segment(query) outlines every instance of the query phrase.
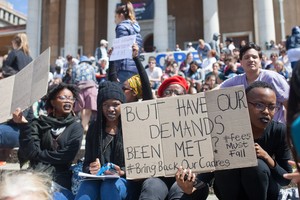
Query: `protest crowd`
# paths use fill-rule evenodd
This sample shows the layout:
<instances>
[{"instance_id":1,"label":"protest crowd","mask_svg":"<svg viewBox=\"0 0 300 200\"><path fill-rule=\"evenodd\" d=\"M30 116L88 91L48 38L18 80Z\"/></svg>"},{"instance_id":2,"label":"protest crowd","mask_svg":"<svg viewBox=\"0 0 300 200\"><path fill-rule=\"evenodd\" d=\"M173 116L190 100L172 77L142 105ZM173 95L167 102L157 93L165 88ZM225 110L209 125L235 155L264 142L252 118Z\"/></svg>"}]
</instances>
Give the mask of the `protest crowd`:
<instances>
[{"instance_id":1,"label":"protest crowd","mask_svg":"<svg viewBox=\"0 0 300 200\"><path fill-rule=\"evenodd\" d=\"M300 134L299 116L300 112L300 55L300 27L294 26L288 39L277 44L273 41L267 44L265 50L250 41L243 41L239 44L235 44L232 38L226 38L226 44L220 42L221 33L213 33L211 41L198 40L198 45L193 47L191 43L182 48L177 44L174 50L166 50L163 66L152 51L144 67L140 57L148 55L143 50L143 43L140 33L140 27L135 18L132 4L128 2L117 7L115 14L116 32L116 39L132 35L136 35L136 41L132 46L132 58L110 60L115 50L110 48L108 41L102 38L93 56L81 55L60 56L50 67L47 94L26 110L16 109L12 114L12 119L0 124L0 167L5 164L13 148L17 147L20 167L29 162L29 169L22 169L17 172L2 173L0 181L0 199L102 199L106 200L129 199L207 199L209 192L213 190L218 199L226 200L239 199L260 199L264 200L289 199L298 195L298 189L295 185L300 183L300 179L297 146L300 141L296 141L295 130ZM171 177L152 177L134 180L126 179L126 173L123 138L124 134L121 121L121 105L123 104L199 93L233 87L238 85L244 85L252 133L257 161L257 166L202 173L195 173L190 169L179 167L175 175ZM17 34L12 41L13 49L3 59L3 63L0 69L0 81L16 74L32 61L26 34ZM85 180L78 176L78 171L93 175L118 175L117 179ZM82 140L86 140L84 157L77 161L76 156L81 146ZM177 52L182 52L186 55L183 61L177 61L173 54ZM290 185L292 180L294 184L293 190L280 190Z\"/></svg>"}]
</instances>

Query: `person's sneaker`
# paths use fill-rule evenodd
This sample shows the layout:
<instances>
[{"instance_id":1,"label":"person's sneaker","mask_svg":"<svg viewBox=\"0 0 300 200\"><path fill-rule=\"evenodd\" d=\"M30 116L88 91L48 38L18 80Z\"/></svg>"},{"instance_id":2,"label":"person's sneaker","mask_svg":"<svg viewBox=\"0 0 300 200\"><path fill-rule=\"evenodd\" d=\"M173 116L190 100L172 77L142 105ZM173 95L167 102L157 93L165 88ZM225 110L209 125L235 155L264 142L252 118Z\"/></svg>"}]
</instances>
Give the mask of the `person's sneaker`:
<instances>
[{"instance_id":1,"label":"person's sneaker","mask_svg":"<svg viewBox=\"0 0 300 200\"><path fill-rule=\"evenodd\" d=\"M3 166L7 163L5 161L0 161L0 166Z\"/></svg>"}]
</instances>

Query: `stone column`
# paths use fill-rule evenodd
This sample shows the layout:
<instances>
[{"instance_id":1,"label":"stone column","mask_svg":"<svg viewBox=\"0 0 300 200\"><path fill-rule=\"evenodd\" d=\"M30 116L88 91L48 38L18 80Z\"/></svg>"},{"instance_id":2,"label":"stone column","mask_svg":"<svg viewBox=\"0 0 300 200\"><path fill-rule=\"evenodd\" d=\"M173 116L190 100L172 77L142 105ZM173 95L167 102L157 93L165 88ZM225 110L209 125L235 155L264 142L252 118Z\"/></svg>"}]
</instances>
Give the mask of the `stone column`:
<instances>
[{"instance_id":1,"label":"stone column","mask_svg":"<svg viewBox=\"0 0 300 200\"><path fill-rule=\"evenodd\" d=\"M287 40L284 38L286 37L285 28L285 20L284 16L283 1L285 0L279 0L280 15L280 19L281 35L281 40L283 41Z\"/></svg>"},{"instance_id":2,"label":"stone column","mask_svg":"<svg viewBox=\"0 0 300 200\"><path fill-rule=\"evenodd\" d=\"M154 45L158 51L166 51L168 47L168 13L167 0L154 0L154 32L153 36L154 40Z\"/></svg>"},{"instance_id":3,"label":"stone column","mask_svg":"<svg viewBox=\"0 0 300 200\"><path fill-rule=\"evenodd\" d=\"M218 0L203 0L203 19L204 35L204 39L206 42L210 42L212 39L214 33L220 33L219 23L218 6Z\"/></svg>"},{"instance_id":4,"label":"stone column","mask_svg":"<svg viewBox=\"0 0 300 200\"><path fill-rule=\"evenodd\" d=\"M257 30L256 35L256 43L260 45L263 48L265 48L265 44L266 42L270 42L270 40L276 40L275 29L274 15L273 4L273 0L254 0L254 5L255 29Z\"/></svg>"},{"instance_id":5,"label":"stone column","mask_svg":"<svg viewBox=\"0 0 300 200\"><path fill-rule=\"evenodd\" d=\"M64 56L68 55L69 54L73 56L74 57L76 57L78 52L78 34L79 28L78 30L79 24L79 0L66 0L66 7L65 26L65 31L64 50Z\"/></svg>"},{"instance_id":6,"label":"stone column","mask_svg":"<svg viewBox=\"0 0 300 200\"><path fill-rule=\"evenodd\" d=\"M42 4L42 0L32 0L28 1L28 11L26 27L26 31L28 38L29 46L30 50L30 54L33 59L37 57L41 52L40 53L40 49L41 39L40 41L41 35L41 16Z\"/></svg>"},{"instance_id":7,"label":"stone column","mask_svg":"<svg viewBox=\"0 0 300 200\"><path fill-rule=\"evenodd\" d=\"M116 37L115 30L116 26L115 21L115 15L116 5L122 1L120 0L108 0L108 8L107 27L107 41L109 42L109 46L111 47L113 39L117 38ZM99 44L99 41L97 41L97 44ZM106 38L102 38L105 39L106 39Z\"/></svg>"}]
</instances>

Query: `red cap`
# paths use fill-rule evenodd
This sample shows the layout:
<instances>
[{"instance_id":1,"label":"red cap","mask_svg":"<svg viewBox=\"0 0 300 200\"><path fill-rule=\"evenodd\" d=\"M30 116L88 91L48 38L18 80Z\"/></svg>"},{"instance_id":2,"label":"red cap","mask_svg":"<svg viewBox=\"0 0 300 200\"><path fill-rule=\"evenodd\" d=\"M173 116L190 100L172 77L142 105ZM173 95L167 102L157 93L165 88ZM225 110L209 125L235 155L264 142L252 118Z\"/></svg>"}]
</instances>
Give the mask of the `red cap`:
<instances>
[{"instance_id":1,"label":"red cap","mask_svg":"<svg viewBox=\"0 0 300 200\"><path fill-rule=\"evenodd\" d=\"M164 96L163 95L164 90L170 85L173 84L178 84L182 86L186 91L187 94L188 90L189 87L186 80L181 76L173 76L169 78L165 79L158 89L158 96L160 97Z\"/></svg>"}]
</instances>

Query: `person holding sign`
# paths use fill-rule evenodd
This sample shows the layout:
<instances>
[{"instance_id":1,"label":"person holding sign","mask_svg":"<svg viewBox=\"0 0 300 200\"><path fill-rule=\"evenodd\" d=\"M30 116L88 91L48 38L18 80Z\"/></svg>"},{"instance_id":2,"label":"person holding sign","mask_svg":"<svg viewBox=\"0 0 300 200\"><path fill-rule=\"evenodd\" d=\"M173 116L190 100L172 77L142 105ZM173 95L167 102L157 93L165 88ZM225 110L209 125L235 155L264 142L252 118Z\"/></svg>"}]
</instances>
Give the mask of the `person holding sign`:
<instances>
[{"instance_id":1,"label":"person holding sign","mask_svg":"<svg viewBox=\"0 0 300 200\"><path fill-rule=\"evenodd\" d=\"M121 178L112 179L103 181L97 180L87 180L83 181L80 187L75 199L96 199L98 198L107 200L112 199L112 200L125 199L127 194L126 182L124 169L125 165L122 132L120 112L121 104L126 102L125 96L121 88L116 82L105 81L105 82L99 84L99 87L97 101L97 108L98 112L96 121L91 123L86 137L85 158L83 165L83 172L95 175L100 171L102 164L103 166L108 163L112 163L116 171L115 171ZM104 174L110 174L113 172L105 171Z\"/></svg>"},{"instance_id":2,"label":"person holding sign","mask_svg":"<svg viewBox=\"0 0 300 200\"><path fill-rule=\"evenodd\" d=\"M133 6L130 2L126 2L128 3L118 5L115 12L115 22L117 26L116 27L116 38L120 38L126 36L132 35L136 35L136 42L141 50L142 46L142 38L140 34L140 27L137 21L136 22L135 14ZM119 60L115 61L116 68L117 70L117 74L118 78L120 81L122 83L129 78L134 75L138 73L135 64L132 59L121 59L123 60Z\"/></svg>"},{"instance_id":3,"label":"person holding sign","mask_svg":"<svg viewBox=\"0 0 300 200\"><path fill-rule=\"evenodd\" d=\"M138 75L134 75L125 81L122 86L122 89L125 95L127 103L131 102L135 102L141 100L148 100L153 99L152 89L151 88L149 79L144 67L139 59L138 52L139 52L139 48L137 44L138 43L134 43L132 47L132 57L138 71ZM108 79L109 80L113 82L118 82L118 79L114 62L109 62L109 66ZM111 48L108 55L109 55L109 57L113 50Z\"/></svg>"},{"instance_id":4,"label":"person holding sign","mask_svg":"<svg viewBox=\"0 0 300 200\"><path fill-rule=\"evenodd\" d=\"M255 149L258 161L258 166L252 167L219 171L215 171L215 192L219 199L226 200L242 199L269 200L279 199L278 198L280 187L288 185L291 181L284 178L282 174L292 172L292 169L288 162L291 158L290 151L285 136L286 132L285 125L279 122L273 121L274 116L278 108L276 101L276 95L275 91L271 85L265 82L259 81L255 81L246 89L246 93L251 124L255 145Z\"/></svg>"},{"instance_id":5,"label":"person holding sign","mask_svg":"<svg viewBox=\"0 0 300 200\"><path fill-rule=\"evenodd\" d=\"M138 197L131 197L131 199L154 199L152 200L159 199L167 199L171 200L176 199L206 199L208 194L208 186L206 185L193 194L189 195L184 193L175 182L175 177L152 177L142 180L142 184L140 184L140 181L135 181L137 182L135 186L136 190L141 191ZM179 76L174 76L165 80L158 89L158 96L161 98L187 94L189 87L186 81L183 77ZM128 193L132 192L130 189ZM133 180L129 182L134 182ZM130 183L133 184L135 183Z\"/></svg>"},{"instance_id":6,"label":"person holding sign","mask_svg":"<svg viewBox=\"0 0 300 200\"><path fill-rule=\"evenodd\" d=\"M29 123L24 116L20 108L17 109L13 114L13 121L18 124L20 131L18 156L21 167L28 161L30 161L29 165L31 169L47 173L53 176L54 181L62 193L69 199L73 199L73 195L70 190L71 188L71 178L72 174L70 167L74 159L80 148L83 135L83 128L78 118L74 115L73 106L76 98L78 98L78 88L73 85L69 85L63 83L53 86L49 91L46 97L46 104L45 106L48 112L47 116L42 115L38 118Z\"/></svg>"},{"instance_id":7,"label":"person holding sign","mask_svg":"<svg viewBox=\"0 0 300 200\"><path fill-rule=\"evenodd\" d=\"M240 52L240 56L241 64L245 72L244 74L238 75L227 80L223 82L220 86L222 88L234 86L239 85L244 85L245 89L250 84L256 81L264 81L270 84L274 87L276 95L277 104L279 107L274 116L273 120L285 123L284 111L284 107L287 108L287 101L289 93L289 86L287 82L284 77L276 72L268 70L261 69L260 47L253 43L249 43L241 48Z\"/></svg>"}]
</instances>

